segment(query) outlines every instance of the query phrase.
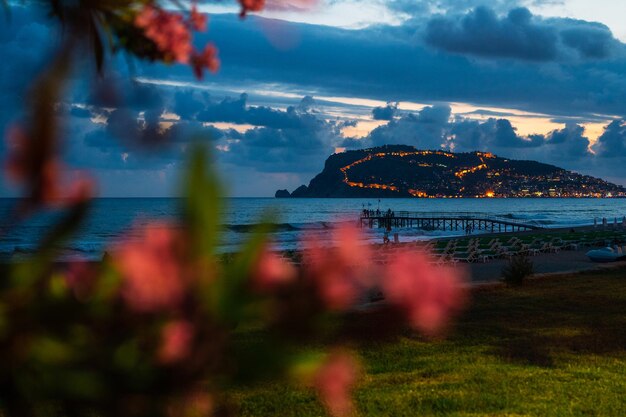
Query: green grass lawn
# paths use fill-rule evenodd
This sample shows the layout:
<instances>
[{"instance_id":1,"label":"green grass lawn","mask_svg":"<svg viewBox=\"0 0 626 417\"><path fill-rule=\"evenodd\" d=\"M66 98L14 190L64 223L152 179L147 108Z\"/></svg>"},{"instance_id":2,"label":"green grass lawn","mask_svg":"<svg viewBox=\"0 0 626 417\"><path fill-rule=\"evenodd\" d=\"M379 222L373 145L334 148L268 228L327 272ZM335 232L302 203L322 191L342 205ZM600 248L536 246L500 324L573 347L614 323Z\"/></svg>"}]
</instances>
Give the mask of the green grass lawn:
<instances>
[{"instance_id":1,"label":"green grass lawn","mask_svg":"<svg viewBox=\"0 0 626 417\"><path fill-rule=\"evenodd\" d=\"M532 282L521 288L503 288L476 290L469 308L456 322L455 327L444 341L428 341L404 328L386 341L366 341L368 332L389 327L389 319L375 313L358 314L348 319L353 332L364 335L359 342L352 341L351 345L360 355L366 372L355 394L360 414L372 416L495 416L626 416L626 270L592 273ZM246 416L323 416L323 410L312 393L293 386L266 384L235 393L236 400L241 403L240 414ZM240 337L261 337L243 332Z\"/></svg>"}]
</instances>

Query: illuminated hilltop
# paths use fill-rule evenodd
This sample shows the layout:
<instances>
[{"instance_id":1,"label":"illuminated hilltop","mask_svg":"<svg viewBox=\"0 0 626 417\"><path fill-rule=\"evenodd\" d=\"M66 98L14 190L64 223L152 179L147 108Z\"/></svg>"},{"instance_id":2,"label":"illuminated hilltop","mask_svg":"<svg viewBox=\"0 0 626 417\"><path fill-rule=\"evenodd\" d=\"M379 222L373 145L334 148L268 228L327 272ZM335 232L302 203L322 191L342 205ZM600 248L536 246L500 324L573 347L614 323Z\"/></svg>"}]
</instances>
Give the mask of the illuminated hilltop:
<instances>
[{"instance_id":1,"label":"illuminated hilltop","mask_svg":"<svg viewBox=\"0 0 626 417\"><path fill-rule=\"evenodd\" d=\"M626 197L626 188L589 176L585 176L553 166L533 161L523 161L501 158L489 153L478 152L460 153L420 150L406 145L388 145L381 147L352 151L331 155L326 161L324 170L311 181L308 187L303 185L290 194L285 190L277 190L276 197L409 197L432 198L491 197Z\"/></svg>"}]
</instances>

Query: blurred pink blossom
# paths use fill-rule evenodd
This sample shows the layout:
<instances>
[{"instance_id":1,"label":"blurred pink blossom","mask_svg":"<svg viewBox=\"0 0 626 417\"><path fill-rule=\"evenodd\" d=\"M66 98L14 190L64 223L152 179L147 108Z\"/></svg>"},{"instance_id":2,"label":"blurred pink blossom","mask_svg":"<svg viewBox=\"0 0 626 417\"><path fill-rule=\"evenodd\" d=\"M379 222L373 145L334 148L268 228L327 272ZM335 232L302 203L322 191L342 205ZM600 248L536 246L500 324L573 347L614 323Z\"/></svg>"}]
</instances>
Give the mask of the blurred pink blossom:
<instances>
[{"instance_id":1,"label":"blurred pink blossom","mask_svg":"<svg viewBox=\"0 0 626 417\"><path fill-rule=\"evenodd\" d=\"M71 204L77 204L82 203L93 198L95 193L95 183L92 179L85 175L80 174L82 175L69 184L67 194L65 198Z\"/></svg>"},{"instance_id":2,"label":"blurred pink blossom","mask_svg":"<svg viewBox=\"0 0 626 417\"><path fill-rule=\"evenodd\" d=\"M82 260L77 260L69 263L65 275L66 284L72 291L75 297L80 301L86 301L90 296L95 284L98 272L94 263Z\"/></svg>"},{"instance_id":3,"label":"blurred pink blossom","mask_svg":"<svg viewBox=\"0 0 626 417\"><path fill-rule=\"evenodd\" d=\"M198 12L196 4L193 4L191 9L189 21L192 28L196 31L204 32L207 28L207 17L205 14Z\"/></svg>"},{"instance_id":4,"label":"blurred pink blossom","mask_svg":"<svg viewBox=\"0 0 626 417\"><path fill-rule=\"evenodd\" d=\"M144 30L145 36L154 42L158 48L165 56L167 60L183 63L188 63L193 49L191 41L191 35L189 29L185 23L182 15L165 11L150 4L146 4L135 18L134 22L135 26Z\"/></svg>"},{"instance_id":5,"label":"blurred pink blossom","mask_svg":"<svg viewBox=\"0 0 626 417\"><path fill-rule=\"evenodd\" d=\"M201 79L203 78L203 70L206 69L214 73L218 71L220 66L220 62L217 56L217 50L213 44L207 44L201 53L194 52L191 58L191 64L196 78Z\"/></svg>"},{"instance_id":6,"label":"blurred pink blossom","mask_svg":"<svg viewBox=\"0 0 626 417\"><path fill-rule=\"evenodd\" d=\"M352 390L357 380L358 374L358 367L356 361L350 354L343 352L335 352L330 354L326 361L317 371L314 384L321 398L329 413L335 417L342 417L354 415L355 409L351 396Z\"/></svg>"},{"instance_id":7,"label":"blurred pink blossom","mask_svg":"<svg viewBox=\"0 0 626 417\"><path fill-rule=\"evenodd\" d=\"M371 286L371 250L369 246L361 244L361 230L355 225L347 223L340 226L333 231L332 247L324 247L317 237L310 235L304 238L303 261L306 275L316 283L321 297L328 307L333 310L343 310L353 305L364 290Z\"/></svg>"},{"instance_id":8,"label":"blurred pink blossom","mask_svg":"<svg viewBox=\"0 0 626 417\"><path fill-rule=\"evenodd\" d=\"M292 264L280 257L277 253L273 252L266 246L261 251L257 262L252 274L252 280L254 288L261 292L268 292L282 285L292 282L297 276L297 270Z\"/></svg>"},{"instance_id":9,"label":"blurred pink blossom","mask_svg":"<svg viewBox=\"0 0 626 417\"><path fill-rule=\"evenodd\" d=\"M137 241L130 237L119 245L113 253L114 257L114 262L123 276L122 295L128 306L132 309L139 312L154 312L164 309L172 309L178 307L184 297L187 283L186 270L183 257L185 243L181 232L166 224L152 224L136 228L131 235L137 235Z\"/></svg>"},{"instance_id":10,"label":"blurred pink blossom","mask_svg":"<svg viewBox=\"0 0 626 417\"><path fill-rule=\"evenodd\" d=\"M406 310L409 319L412 325L423 332L430 335L437 334L448 322L452 314L458 311L464 304L466 292L464 288L464 274L461 270L445 266L436 266L431 264L427 255L419 252L405 250L396 254L386 269L383 277L382 288L388 300Z\"/></svg>"},{"instance_id":11,"label":"blurred pink blossom","mask_svg":"<svg viewBox=\"0 0 626 417\"><path fill-rule=\"evenodd\" d=\"M183 320L178 320L167 323L163 328L161 334L161 345L158 354L159 362L166 365L174 364L183 360L189 355L195 331L193 325L187 321Z\"/></svg>"},{"instance_id":12,"label":"blurred pink blossom","mask_svg":"<svg viewBox=\"0 0 626 417\"><path fill-rule=\"evenodd\" d=\"M265 0L238 0L240 4L241 8L240 16L245 17L248 12L256 12L260 11L264 8L265 4Z\"/></svg>"}]
</instances>

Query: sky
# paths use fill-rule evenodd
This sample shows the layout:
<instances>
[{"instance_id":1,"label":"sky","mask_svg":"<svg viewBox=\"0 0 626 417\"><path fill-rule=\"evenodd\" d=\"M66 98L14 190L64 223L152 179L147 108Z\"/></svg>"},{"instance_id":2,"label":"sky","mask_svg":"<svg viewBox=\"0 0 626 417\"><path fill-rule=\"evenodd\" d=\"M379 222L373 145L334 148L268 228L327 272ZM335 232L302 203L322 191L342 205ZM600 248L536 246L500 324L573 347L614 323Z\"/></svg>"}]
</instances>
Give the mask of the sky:
<instances>
[{"instance_id":1,"label":"sky","mask_svg":"<svg viewBox=\"0 0 626 417\"><path fill-rule=\"evenodd\" d=\"M80 63L58 112L63 115L64 161L72 170L86 170L98 180L100 197L178 196L179 176L192 140L206 141L230 196L266 197L281 189L292 190L308 182L323 169L325 159L334 152L390 144L408 144L424 149L448 149L459 152L488 151L504 157L536 160L626 185L626 2L611 0L322 0L285 0L269 2L268 10L241 20L235 3L203 4L201 10L210 14L209 31L197 38L198 45L211 41L218 47L222 66L218 73L197 81L188 67L136 61L120 54L112 57L102 78L95 77L92 61ZM28 88L48 59L58 37L58 28L22 2L14 4L11 20L0 28L0 50L4 63L0 68L0 127L4 131L23 115ZM1 180L0 196L13 196L18 190ZM121 98L111 105L110 96ZM0 153L7 153L3 142Z\"/></svg>"}]
</instances>

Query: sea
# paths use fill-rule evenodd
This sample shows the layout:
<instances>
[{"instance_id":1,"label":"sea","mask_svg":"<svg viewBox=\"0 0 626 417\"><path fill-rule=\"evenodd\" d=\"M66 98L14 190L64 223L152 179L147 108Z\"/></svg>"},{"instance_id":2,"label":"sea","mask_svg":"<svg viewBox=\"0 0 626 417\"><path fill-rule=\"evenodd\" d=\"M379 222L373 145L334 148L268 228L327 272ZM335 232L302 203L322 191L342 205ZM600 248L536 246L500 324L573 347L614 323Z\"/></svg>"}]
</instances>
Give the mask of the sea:
<instances>
[{"instance_id":1,"label":"sea","mask_svg":"<svg viewBox=\"0 0 626 417\"><path fill-rule=\"evenodd\" d=\"M626 199L399 199L285 199L263 198L232 198L224 201L222 213L222 230L218 252L235 252L250 236L254 226L269 214L275 226L270 238L276 250L298 249L303 235L312 234L331 245L332 229L342 222L357 222L362 210L403 211L419 213L425 217L456 215L495 216L549 228L589 225L604 218L610 223L621 222L626 214ZM102 198L94 201L87 217L72 237L63 244L60 250L60 259L77 259L96 260L122 239L136 238L131 231L134 226L156 221L161 222L174 221L180 211L181 200L172 198ZM7 224L16 201L9 199L2 199L0 206L0 260L19 259L32 254L62 213L58 211L40 212L17 223ZM407 242L459 235L464 235L464 231L421 230L417 228L404 228L391 231L403 242ZM384 230L364 228L363 243L382 242Z\"/></svg>"}]
</instances>

